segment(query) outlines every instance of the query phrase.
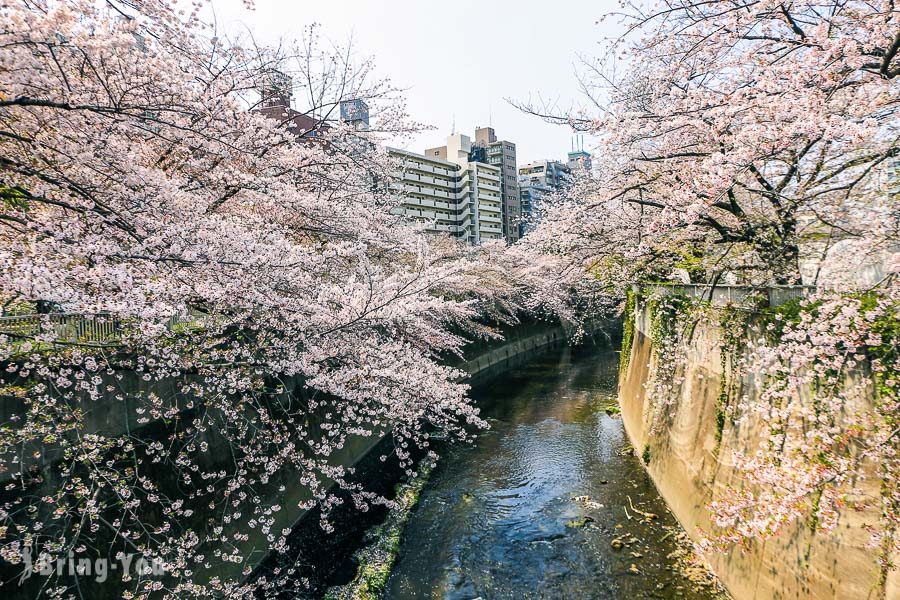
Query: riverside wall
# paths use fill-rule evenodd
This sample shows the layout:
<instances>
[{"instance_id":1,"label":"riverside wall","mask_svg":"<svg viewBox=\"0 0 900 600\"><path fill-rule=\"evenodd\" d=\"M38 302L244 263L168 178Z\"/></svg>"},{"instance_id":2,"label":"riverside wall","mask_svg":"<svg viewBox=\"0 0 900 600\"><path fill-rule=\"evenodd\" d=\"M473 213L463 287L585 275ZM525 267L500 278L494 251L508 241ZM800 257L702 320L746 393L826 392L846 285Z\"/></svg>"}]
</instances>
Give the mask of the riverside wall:
<instances>
[{"instance_id":1,"label":"riverside wall","mask_svg":"<svg viewBox=\"0 0 900 600\"><path fill-rule=\"evenodd\" d=\"M649 397L647 384L661 364L653 342L650 304L637 300L633 315L633 339L622 360L627 361L620 372L619 397L625 427L637 454L649 460L647 470L675 516L695 541L712 528L707 504L720 497L727 488L745 485L733 464L735 452L754 453L760 438L760 428L749 418L734 423L727 419L723 426L718 413L723 387L732 373L723 373L729 360L723 361L724 333L719 324L701 318L692 330L689 351L663 425L651 426L652 415L658 415L660 399ZM829 533L813 533L808 520L797 521L771 539L751 542L749 547L705 556L714 571L736 600L765 599L828 599L853 600L900 599L900 577L897 570L883 571L878 562L879 549L870 547L866 525L877 523L881 481L874 473L862 485L862 494L871 499L873 508L859 512L842 510L837 527ZM738 397L757 394L759 385L751 373L735 381Z\"/></svg>"}]
</instances>

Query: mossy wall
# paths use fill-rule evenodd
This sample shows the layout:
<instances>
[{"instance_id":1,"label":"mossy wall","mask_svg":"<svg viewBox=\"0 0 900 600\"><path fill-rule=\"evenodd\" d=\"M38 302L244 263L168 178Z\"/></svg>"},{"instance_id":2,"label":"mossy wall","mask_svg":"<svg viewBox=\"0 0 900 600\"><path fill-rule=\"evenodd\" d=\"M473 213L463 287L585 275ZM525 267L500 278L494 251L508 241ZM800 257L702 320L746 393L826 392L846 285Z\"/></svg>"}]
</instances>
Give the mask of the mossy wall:
<instances>
[{"instance_id":1,"label":"mossy wall","mask_svg":"<svg viewBox=\"0 0 900 600\"><path fill-rule=\"evenodd\" d=\"M751 418L733 420L724 416L723 401L758 393L759 383L752 374L737 376L728 353L741 346L732 329L726 334L725 321L710 311L698 318L691 329L685 363L679 368L673 403L663 411L667 417L659 424L660 398L648 397L647 384L665 360L654 353L654 322L651 305L637 301L630 316L633 335L622 359L625 366L620 373L619 398L625 426L634 448L646 449L650 460L647 469L670 508L694 541L711 528L707 504L720 496L728 486L740 487L743 481L732 467L734 452L754 452L760 439L760 431ZM746 549L734 548L730 553L706 555L712 567L736 600L762 599L900 599L900 578L896 569L885 576L878 563L878 549L868 547L870 536L864 526L878 522L877 508L862 512L843 511L837 527L829 533L812 533L809 523L799 521L767 541L755 541ZM865 495L877 500L882 483L875 474L861 486Z\"/></svg>"}]
</instances>

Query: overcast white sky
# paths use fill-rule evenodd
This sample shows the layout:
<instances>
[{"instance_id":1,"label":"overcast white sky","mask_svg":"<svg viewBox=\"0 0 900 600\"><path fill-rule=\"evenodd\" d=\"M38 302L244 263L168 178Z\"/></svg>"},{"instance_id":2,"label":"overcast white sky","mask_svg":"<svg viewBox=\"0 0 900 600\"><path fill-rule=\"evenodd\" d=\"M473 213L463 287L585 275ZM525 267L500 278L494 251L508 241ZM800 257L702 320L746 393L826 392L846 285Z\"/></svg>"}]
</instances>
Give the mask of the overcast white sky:
<instances>
[{"instance_id":1,"label":"overcast white sky","mask_svg":"<svg viewBox=\"0 0 900 600\"><path fill-rule=\"evenodd\" d=\"M492 124L500 137L517 143L519 165L539 158L564 158L571 145L572 133L566 128L545 123L510 106L503 98L525 99L540 97L555 101L565 108L581 101L575 74L578 54L598 55L598 42L615 33L615 22L596 23L604 13L615 8L615 0L451 0L447 2L431 0L257 0L254 12L246 11L239 0L214 1L218 22L228 28L247 26L260 41L300 38L304 26L314 22L322 24L323 37L343 43L352 35L360 53L376 57L379 73L391 78L395 85L407 89L406 98L412 118L435 127L402 146L417 152L442 143L455 120L457 132L472 135L476 126Z\"/></svg>"}]
</instances>

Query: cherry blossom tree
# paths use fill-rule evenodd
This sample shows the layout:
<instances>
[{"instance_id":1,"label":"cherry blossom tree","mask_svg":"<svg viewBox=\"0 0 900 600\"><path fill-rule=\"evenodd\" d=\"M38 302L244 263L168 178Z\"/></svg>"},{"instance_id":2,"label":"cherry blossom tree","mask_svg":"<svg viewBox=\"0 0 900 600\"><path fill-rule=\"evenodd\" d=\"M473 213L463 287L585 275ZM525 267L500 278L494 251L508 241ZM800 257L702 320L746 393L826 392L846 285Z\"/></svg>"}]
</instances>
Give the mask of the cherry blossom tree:
<instances>
[{"instance_id":1,"label":"cherry blossom tree","mask_svg":"<svg viewBox=\"0 0 900 600\"><path fill-rule=\"evenodd\" d=\"M320 506L326 528L329 508L346 499L331 486L345 489L360 510L386 501L350 481L340 452L355 438L391 432L395 440L395 461L412 472L416 446L427 452L430 430L464 440L483 423L467 398L462 373L440 362L475 337L497 337L496 322L514 323L522 312L577 320L587 298L581 273L558 269L559 259L496 247L473 250L428 235L392 212L386 184L394 168L381 144L386 137L412 129L395 88L345 49L323 50L312 29L296 48L273 50L233 42L204 20L204 5L154 0L17 0L0 7L0 294L5 303L38 303L117 322L115 345L60 340L52 327L0 335L4 402L10 407L0 428L0 465L5 488L0 503L0 555L27 573L23 550L55 560L83 554L112 558L133 553L162 564L165 576L123 578L123 597L241 596L290 584L291 569L266 579L247 579L255 564L247 546L284 552L288 534L279 498L297 488L291 508ZM257 111L259 83L293 63L303 113L314 122L304 131ZM91 579L55 572L30 588L36 595L90 597ZM373 127L360 131L335 117L343 100L364 100L373 108ZM125 414L120 430L95 425L110 402Z\"/></svg>"},{"instance_id":2,"label":"cherry blossom tree","mask_svg":"<svg viewBox=\"0 0 900 600\"><path fill-rule=\"evenodd\" d=\"M665 253L685 244L695 247L714 244L712 263L731 262L734 270L746 271L748 282L798 283L804 243L868 236L872 253L897 244L897 203L878 188L898 156L897 106L900 93L900 22L893 2L776 1L697 2L693 0L665 0L647 8L641 3L628 4L620 16L628 32L610 45L608 56L588 63L581 81L595 109L554 116L538 105L523 108L599 136L598 154L606 161L595 192L600 203L616 200L644 209L647 237L643 240ZM872 224L879 223L878 240L873 238ZM606 211L598 206L597 220L605 219Z\"/></svg>"}]
</instances>

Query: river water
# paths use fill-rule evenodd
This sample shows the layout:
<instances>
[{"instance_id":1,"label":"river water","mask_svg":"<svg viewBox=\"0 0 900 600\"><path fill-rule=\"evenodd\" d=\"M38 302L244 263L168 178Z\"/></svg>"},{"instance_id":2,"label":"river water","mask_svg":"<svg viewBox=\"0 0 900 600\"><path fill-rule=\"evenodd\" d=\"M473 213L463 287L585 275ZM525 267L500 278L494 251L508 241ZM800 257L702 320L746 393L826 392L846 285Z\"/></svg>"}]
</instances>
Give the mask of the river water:
<instances>
[{"instance_id":1,"label":"river water","mask_svg":"<svg viewBox=\"0 0 900 600\"><path fill-rule=\"evenodd\" d=\"M605 407L615 404L618 356L610 350L577 351L566 349L551 352L475 390L472 394L492 426L471 446L450 447L435 470L405 531L398 560L388 585L387 598L505 599L536 598L601 598L618 599L663 598L705 599L717 597L710 589L687 580L671 555L676 549L677 526L630 447L620 417L607 415ZM631 507L658 518L643 517Z\"/></svg>"}]
</instances>

